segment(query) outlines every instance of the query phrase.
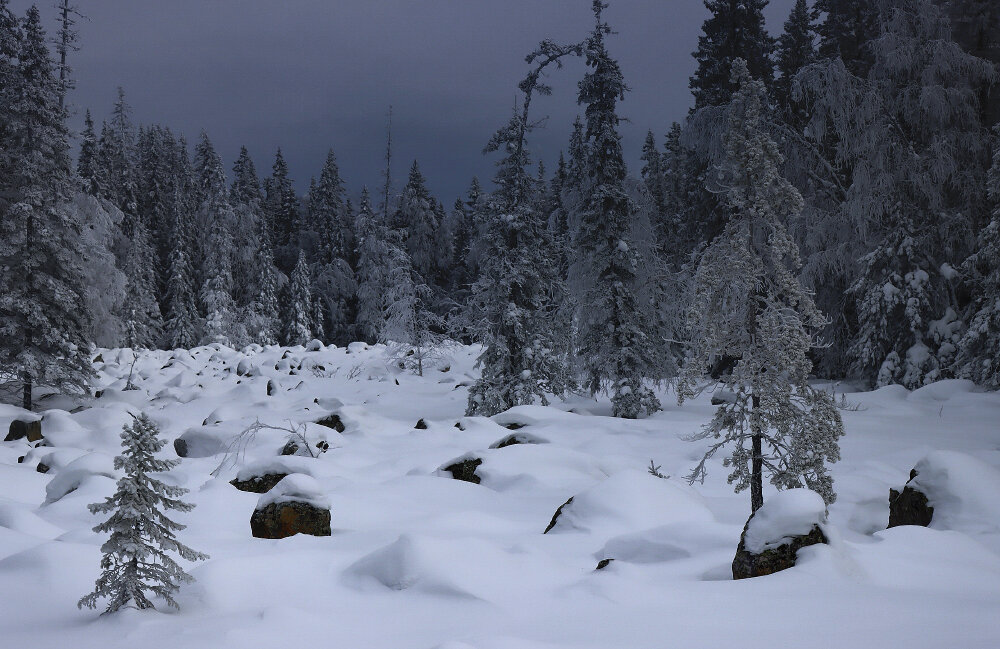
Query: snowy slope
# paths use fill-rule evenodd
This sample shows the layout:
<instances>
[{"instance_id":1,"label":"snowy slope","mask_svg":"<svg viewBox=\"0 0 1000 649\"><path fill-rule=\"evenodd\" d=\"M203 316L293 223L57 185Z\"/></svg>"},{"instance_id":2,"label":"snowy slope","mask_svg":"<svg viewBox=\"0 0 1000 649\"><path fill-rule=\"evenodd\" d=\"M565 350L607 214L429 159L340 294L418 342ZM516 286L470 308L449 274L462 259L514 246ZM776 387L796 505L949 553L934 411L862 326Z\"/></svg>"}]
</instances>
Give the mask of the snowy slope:
<instances>
[{"instance_id":1,"label":"snowy slope","mask_svg":"<svg viewBox=\"0 0 1000 649\"><path fill-rule=\"evenodd\" d=\"M886 529L888 489L904 484L913 465L935 450L971 455L996 470L1000 465L1000 394L979 392L966 382L942 382L912 393L898 387L846 395L844 460L833 468L838 496L826 525L832 545L805 548L797 568L768 577L732 582L730 566L749 508L748 495L731 493L721 462L711 463L706 484L689 487L683 480L706 443L683 440L712 415L707 396L679 408L671 394L662 395L667 410L641 422L611 419L609 403L577 397L551 407L521 407L491 419L463 417L476 349L460 348L447 368L433 368L422 378L386 366L383 348L356 344L348 348L199 349L134 355L128 350L99 350L99 397L81 402L50 396L39 407L50 446L32 449L24 442L0 443L0 636L3 647L237 648L311 646L383 649L506 649L712 647L1000 647L1000 535L995 493L970 496L950 527ZM196 510L176 517L189 526L178 537L212 559L188 568L197 581L180 590L180 612L129 611L107 618L75 607L97 577L102 538L89 530L99 521L85 507L111 494L120 427L141 409L157 422L171 445L183 435L191 453L167 478L188 488ZM249 519L261 495L237 491L228 480L288 465L314 478L332 509L332 537L250 538ZM274 461L287 435L266 429L226 458L234 436L255 421L279 426L316 421L332 413L341 417L344 432L309 424L306 437L331 446L321 457ZM481 458L480 485L454 480L439 468L467 455ZM528 444L494 448L515 423ZM0 432L23 411L0 405ZM557 507L576 496L549 534L542 534ZM962 489L989 489L991 483L964 476ZM644 473L652 458L666 479ZM603 557L617 559L601 572L594 568ZM131 369L137 390L124 390ZM46 475L34 470L39 461L52 467Z\"/></svg>"}]
</instances>

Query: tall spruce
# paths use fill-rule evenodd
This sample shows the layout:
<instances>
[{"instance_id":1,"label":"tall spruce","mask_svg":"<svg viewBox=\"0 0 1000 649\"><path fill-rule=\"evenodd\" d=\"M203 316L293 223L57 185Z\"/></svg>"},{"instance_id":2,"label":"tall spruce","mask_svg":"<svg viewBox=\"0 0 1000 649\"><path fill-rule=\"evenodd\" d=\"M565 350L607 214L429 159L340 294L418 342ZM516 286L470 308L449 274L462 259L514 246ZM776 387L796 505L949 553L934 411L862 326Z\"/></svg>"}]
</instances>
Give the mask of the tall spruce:
<instances>
[{"instance_id":1,"label":"tall spruce","mask_svg":"<svg viewBox=\"0 0 1000 649\"><path fill-rule=\"evenodd\" d=\"M713 439L706 454L688 478L692 481L704 478L707 460L723 448L732 448L723 465L732 469L729 480L737 492L750 488L752 512L762 507L764 474L777 489L805 486L819 493L828 504L836 500L826 463L839 460L839 438L843 433L842 421L830 394L809 385L811 365L808 355L815 334L825 320L795 276L800 264L797 249L783 222L801 212L804 202L795 188L779 174L782 163L779 148L767 133L765 84L752 78L744 61L735 61L732 82L738 88L729 111L725 159L718 172L732 214L722 234L714 239L702 256L693 282L693 295L688 320L691 336L691 352L678 385L679 402L695 396L709 369L728 357L719 380L734 396L718 408L713 419L695 439Z\"/></svg>"},{"instance_id":2,"label":"tall spruce","mask_svg":"<svg viewBox=\"0 0 1000 649\"><path fill-rule=\"evenodd\" d=\"M874 59L870 44L879 34L878 11L878 2L871 0L816 0L814 9L815 15L824 17L817 25L817 31L820 37L818 52L822 58L840 58L849 72L857 76L862 77L866 76Z\"/></svg>"},{"instance_id":3,"label":"tall spruce","mask_svg":"<svg viewBox=\"0 0 1000 649\"><path fill-rule=\"evenodd\" d=\"M617 102L623 99L627 89L618 62L608 54L604 37L612 32L602 18L605 2L594 0L595 27L585 46L586 62L590 70L579 84L578 102L585 106L587 147L586 174L587 180L579 205L573 247L574 262L570 268L570 284L578 303L577 322L579 327L578 354L585 373L585 385L593 394L606 389L611 393L615 416L633 418L656 411L661 406L645 380L662 378L669 367L664 352L665 345L655 327L654 307L646 297L640 270L644 260L634 234L637 207L625 189L626 171L618 128Z\"/></svg>"},{"instance_id":4,"label":"tall spruce","mask_svg":"<svg viewBox=\"0 0 1000 649\"><path fill-rule=\"evenodd\" d=\"M278 268L286 274L290 274L298 258L298 244L295 226L299 218L299 201L294 190L283 154L279 148L276 153L271 175L264 183L265 195L264 212L268 225L271 243Z\"/></svg>"},{"instance_id":5,"label":"tall spruce","mask_svg":"<svg viewBox=\"0 0 1000 649\"><path fill-rule=\"evenodd\" d=\"M815 38L815 29L812 23L812 16L806 0L796 0L785 24L783 34L778 38L776 60L777 76L775 80L773 93L786 118L800 130L806 121L801 107L797 107L792 94L793 79L800 69L814 62L817 57Z\"/></svg>"},{"instance_id":6,"label":"tall spruce","mask_svg":"<svg viewBox=\"0 0 1000 649\"><path fill-rule=\"evenodd\" d=\"M773 65L771 57L774 46L773 38L767 32L763 12L769 0L705 0L705 5L711 15L704 23L698 41L698 50L693 54L699 65L689 83L695 99L694 110L709 106L727 104L735 90L730 73L734 61L738 58L745 59L753 76L770 84L773 76Z\"/></svg>"},{"instance_id":7,"label":"tall spruce","mask_svg":"<svg viewBox=\"0 0 1000 649\"><path fill-rule=\"evenodd\" d=\"M310 270L304 253L300 252L298 260L291 275L285 310L284 340L286 345L305 345L313 338L312 325L313 309Z\"/></svg>"},{"instance_id":8,"label":"tall spruce","mask_svg":"<svg viewBox=\"0 0 1000 649\"><path fill-rule=\"evenodd\" d=\"M92 376L87 336L91 318L85 306L86 287L82 283L87 274L82 264L89 257L79 211L68 208L73 186L65 110L59 104L61 86L48 50L38 8L32 6L18 29L4 2L0 7L0 72L6 85L0 89L0 113L5 119L0 128L3 145L0 149L0 283L0 367L17 375L22 383L22 406L31 410L33 386L39 384L75 391L85 390Z\"/></svg>"}]
</instances>

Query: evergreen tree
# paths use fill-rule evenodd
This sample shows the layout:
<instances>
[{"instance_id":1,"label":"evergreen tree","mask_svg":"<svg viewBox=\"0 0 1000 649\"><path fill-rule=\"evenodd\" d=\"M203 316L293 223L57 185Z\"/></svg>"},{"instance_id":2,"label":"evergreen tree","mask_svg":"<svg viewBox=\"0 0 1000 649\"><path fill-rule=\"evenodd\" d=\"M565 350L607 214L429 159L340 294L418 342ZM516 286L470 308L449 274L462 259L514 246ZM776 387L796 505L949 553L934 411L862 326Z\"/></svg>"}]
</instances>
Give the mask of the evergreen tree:
<instances>
[{"instance_id":1,"label":"evergreen tree","mask_svg":"<svg viewBox=\"0 0 1000 649\"><path fill-rule=\"evenodd\" d=\"M203 344L218 342L226 345L241 346L245 341L245 334L237 317L232 295L233 281L232 269L233 253L232 232L235 216L230 203L223 164L207 135L203 132L196 148L195 174L197 181L195 194L198 200L197 223L204 238L202 274L200 296L204 325L202 335Z\"/></svg>"},{"instance_id":2,"label":"evergreen tree","mask_svg":"<svg viewBox=\"0 0 1000 649\"><path fill-rule=\"evenodd\" d=\"M98 599L108 599L106 613L112 613L130 604L141 610L155 607L148 593L162 598L170 607L177 608L173 595L182 583L194 581L167 552L173 552L188 561L207 560L209 556L193 550L176 540L176 532L186 528L166 517L166 510L188 512L194 506L179 499L188 489L168 484L153 475L168 471L180 463L179 459L163 460L154 457L166 443L159 435L159 428L143 413L130 425L125 425L121 434L123 451L114 461L114 468L125 473L118 481L116 492L102 503L87 506L93 514L111 513L109 519L93 528L96 533L110 533L110 537L102 546L101 574L95 584L95 590L81 599L77 607L96 608Z\"/></svg>"},{"instance_id":3,"label":"evergreen tree","mask_svg":"<svg viewBox=\"0 0 1000 649\"><path fill-rule=\"evenodd\" d=\"M752 512L762 506L764 472L777 489L805 486L819 493L828 504L836 499L825 463L839 460L838 440L844 429L831 395L809 386L811 336L825 321L794 275L799 266L797 249L783 222L801 211L803 204L800 194L780 174L781 154L766 130L766 86L752 79L745 63L737 59L733 72L733 84L738 87L730 109L728 130L725 136L726 157L719 174L732 215L723 233L709 244L695 275L688 322L692 333L692 349L677 389L680 402L694 396L706 370L723 357L734 359L719 379L735 397L718 408L715 417L696 438L716 439L688 479L704 479L706 460L728 445L733 448L723 465L732 468L729 480L738 492L750 488Z\"/></svg>"},{"instance_id":4,"label":"evergreen tree","mask_svg":"<svg viewBox=\"0 0 1000 649\"><path fill-rule=\"evenodd\" d=\"M425 181L419 169L419 164L415 160L411 167L407 184L404 186L398 210L394 218L393 227L404 232L406 249L414 268L425 283L431 281L437 268L438 253L435 244L439 223L434 208L434 201L426 187Z\"/></svg>"},{"instance_id":5,"label":"evergreen tree","mask_svg":"<svg viewBox=\"0 0 1000 649\"><path fill-rule=\"evenodd\" d=\"M796 0L792 10L784 26L784 30L777 42L776 64L778 75L774 84L774 97L790 122L800 130L806 119L794 109L795 105L792 95L792 80L801 68L814 62L817 56L811 15L806 0Z\"/></svg>"},{"instance_id":6,"label":"evergreen tree","mask_svg":"<svg viewBox=\"0 0 1000 649\"><path fill-rule=\"evenodd\" d=\"M991 62L996 70L1000 71L1000 4L992 0L937 0L950 19L953 38L966 52L976 57ZM979 86L980 122L989 128L1000 123L1000 83L984 80Z\"/></svg>"},{"instance_id":7,"label":"evergreen tree","mask_svg":"<svg viewBox=\"0 0 1000 649\"><path fill-rule=\"evenodd\" d=\"M384 326L383 298L385 294L386 281L385 277L387 262L397 256L388 249L389 243L387 229L372 209L369 193L366 186L362 191L360 207L354 226L356 237L357 314L356 318L358 333L366 340L373 342L378 341Z\"/></svg>"},{"instance_id":8,"label":"evergreen tree","mask_svg":"<svg viewBox=\"0 0 1000 649\"><path fill-rule=\"evenodd\" d=\"M83 191L92 196L98 196L102 194L103 190L97 167L97 137L94 130L94 124L89 108L85 114L85 127L81 137L81 143L77 163L77 174L81 181Z\"/></svg>"},{"instance_id":9,"label":"evergreen tree","mask_svg":"<svg viewBox=\"0 0 1000 649\"><path fill-rule=\"evenodd\" d=\"M233 256L233 286L232 295L237 309L244 315L257 297L259 288L254 281L255 277L254 267L261 262L259 257L261 245L257 238L261 235L262 219L261 211L264 198L254 164L246 147L242 146L233 170L233 180L229 194L234 215L233 234L234 245Z\"/></svg>"},{"instance_id":10,"label":"evergreen tree","mask_svg":"<svg viewBox=\"0 0 1000 649\"><path fill-rule=\"evenodd\" d=\"M976 249L963 266L973 286L973 299L970 311L969 327L960 341L957 362L958 374L992 389L1000 389L1000 262L1000 171L1000 146L996 146L988 180L989 195L993 203L992 220L980 233Z\"/></svg>"},{"instance_id":11,"label":"evergreen tree","mask_svg":"<svg viewBox=\"0 0 1000 649\"><path fill-rule=\"evenodd\" d=\"M658 218L665 210L664 184L661 155L656 144L654 134L650 129L647 134L642 151L642 160L644 164L641 171L641 176L653 202Z\"/></svg>"},{"instance_id":12,"label":"evergreen tree","mask_svg":"<svg viewBox=\"0 0 1000 649\"><path fill-rule=\"evenodd\" d=\"M286 316L285 329L285 345L306 345L313 337L311 326L313 311L310 272L304 253L300 253L298 260L292 274L288 294L288 302L285 311Z\"/></svg>"},{"instance_id":13,"label":"evergreen tree","mask_svg":"<svg viewBox=\"0 0 1000 649\"><path fill-rule=\"evenodd\" d=\"M157 347L163 335L163 326L161 313L156 297L156 279L152 260L154 256L145 224L139 220L132 229L132 236L125 251L122 269L126 277L126 292L123 306L124 342L127 347L142 349L151 349Z\"/></svg>"},{"instance_id":14,"label":"evergreen tree","mask_svg":"<svg viewBox=\"0 0 1000 649\"><path fill-rule=\"evenodd\" d=\"M865 77L873 61L873 55L869 43L878 36L879 31L877 3L872 0L816 0L814 11L825 18L816 26L820 39L818 51L820 58L840 58L847 70L856 76Z\"/></svg>"},{"instance_id":15,"label":"evergreen tree","mask_svg":"<svg viewBox=\"0 0 1000 649\"><path fill-rule=\"evenodd\" d=\"M124 90L119 87L117 99L113 108L111 120L104 125L98 145L98 159L99 175L103 182L103 197L123 212L122 232L127 239L131 239L133 227L139 218L137 201L136 168L137 163L135 146L136 134L132 119L132 109L126 101Z\"/></svg>"},{"instance_id":16,"label":"evergreen tree","mask_svg":"<svg viewBox=\"0 0 1000 649\"><path fill-rule=\"evenodd\" d=\"M22 378L24 408L32 407L32 389L35 382L64 389L85 390L92 375L87 337L91 316L83 306L86 290L82 283L87 273L82 264L89 256L78 212L67 208L73 185L65 111L59 107L60 86L49 55L38 9L32 6L24 19L15 68L2 69L15 63L0 51L0 70L11 84L0 89L3 142L0 152L0 282L0 366ZM0 6L0 47L9 48L12 28L6 6Z\"/></svg>"},{"instance_id":17,"label":"evergreen tree","mask_svg":"<svg viewBox=\"0 0 1000 649\"><path fill-rule=\"evenodd\" d=\"M663 352L665 345L656 331L652 305L644 299L639 266L644 263L633 235L636 206L625 190L626 170L622 154L616 106L627 90L618 63L606 52L605 37L611 30L602 20L603 1L595 0L593 6L597 24L586 44L587 65L591 69L580 83L578 101L586 106L587 174L574 240L574 262L570 269L571 285L578 298L579 353L586 375L586 387L593 393L606 389L610 390L616 416L632 418L659 410L659 402L643 380L660 377L669 369Z\"/></svg>"},{"instance_id":18,"label":"evergreen tree","mask_svg":"<svg viewBox=\"0 0 1000 649\"><path fill-rule=\"evenodd\" d=\"M198 312L195 298L193 274L189 257L189 238L187 215L179 195L180 190L175 188L175 194L169 244L168 276L166 286L166 311L165 336L167 347L174 349L191 349L198 343Z\"/></svg>"},{"instance_id":19,"label":"evergreen tree","mask_svg":"<svg viewBox=\"0 0 1000 649\"><path fill-rule=\"evenodd\" d=\"M312 227L318 235L316 260L323 264L329 264L339 258L349 262L352 256L353 238L351 216L346 210L344 185L340 175L334 152L329 150L319 180L314 190L310 192L310 210L313 221Z\"/></svg>"},{"instance_id":20,"label":"evergreen tree","mask_svg":"<svg viewBox=\"0 0 1000 649\"><path fill-rule=\"evenodd\" d=\"M752 75L770 84L773 76L773 65L771 57L775 42L766 30L763 11L769 0L703 0L711 15L703 24L703 33L699 38L697 51L693 54L699 65L689 84L695 99L695 110L708 106L727 104L736 88L732 84L730 72L735 59L740 58L746 60Z\"/></svg>"},{"instance_id":21,"label":"evergreen tree","mask_svg":"<svg viewBox=\"0 0 1000 649\"><path fill-rule=\"evenodd\" d=\"M265 181L265 195L264 212L277 265L282 272L290 274L298 257L298 248L295 227L299 217L299 202L288 174L288 168L280 149L278 149L270 178Z\"/></svg>"},{"instance_id":22,"label":"evergreen tree","mask_svg":"<svg viewBox=\"0 0 1000 649\"><path fill-rule=\"evenodd\" d=\"M533 403L536 398L545 404L549 394L562 395L571 382L567 365L569 337L553 316L562 300L563 285L558 275L557 257L547 225L547 216L539 213L532 200L534 181L528 176L529 156L526 147L526 135L531 129L528 110L535 92L548 93L548 87L540 83L540 76L549 65L561 66L563 57L582 54L581 45L561 46L545 40L526 60L535 67L519 86L524 95L522 110L492 137L486 148L487 152L503 151L494 181L498 189L481 208L480 273L474 286L467 320L473 339L484 346L477 361L482 375L469 391L467 414L490 416L518 405Z\"/></svg>"}]
</instances>

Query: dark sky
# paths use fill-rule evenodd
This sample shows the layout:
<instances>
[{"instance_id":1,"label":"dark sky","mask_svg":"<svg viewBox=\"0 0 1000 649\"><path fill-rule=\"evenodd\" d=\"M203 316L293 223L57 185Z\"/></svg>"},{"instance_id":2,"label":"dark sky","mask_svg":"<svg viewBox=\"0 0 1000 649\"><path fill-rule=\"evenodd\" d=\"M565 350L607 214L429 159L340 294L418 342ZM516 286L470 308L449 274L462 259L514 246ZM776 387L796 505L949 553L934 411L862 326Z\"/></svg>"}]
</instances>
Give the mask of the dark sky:
<instances>
[{"instance_id":1,"label":"dark sky","mask_svg":"<svg viewBox=\"0 0 1000 649\"><path fill-rule=\"evenodd\" d=\"M269 173L275 149L281 145L298 188L304 189L310 176L318 175L327 149L333 147L351 194L380 184L387 107L393 105L394 179L400 187L412 159L417 158L432 190L448 207L476 173L485 180L493 175L492 159L480 154L485 141L510 116L518 81L527 71L523 59L542 38L579 42L591 26L590 0L104 0L74 0L90 19L79 24L81 50L72 58L78 85L71 99L79 126L84 108L90 108L98 122L107 116L119 85L124 88L137 122L165 124L192 140L205 128L230 168L241 144L247 145L262 175ZM659 142L672 121L683 119L692 100L686 83L694 68L693 52L706 11L701 0L612 0L605 17L619 33L608 42L632 89L620 110L632 122L621 127L628 161L634 168L647 129L652 128ZM536 103L535 117L550 116L548 127L534 136L533 148L549 165L564 146L577 108L574 94L584 66L575 62L549 76L556 92ZM779 32L793 0L772 0L767 15L769 30ZM50 33L55 32L54 0L38 2ZM12 0L12 9L22 13L32 2Z\"/></svg>"}]
</instances>

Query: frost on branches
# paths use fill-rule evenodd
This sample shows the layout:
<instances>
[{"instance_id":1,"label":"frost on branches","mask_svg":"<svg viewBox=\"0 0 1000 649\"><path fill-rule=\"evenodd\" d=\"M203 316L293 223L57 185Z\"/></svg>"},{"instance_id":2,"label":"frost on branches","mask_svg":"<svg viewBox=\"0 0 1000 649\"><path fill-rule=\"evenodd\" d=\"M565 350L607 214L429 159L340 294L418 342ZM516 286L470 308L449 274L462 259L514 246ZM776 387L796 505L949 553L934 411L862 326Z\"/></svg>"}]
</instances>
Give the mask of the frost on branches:
<instances>
[{"instance_id":1,"label":"frost on branches","mask_svg":"<svg viewBox=\"0 0 1000 649\"><path fill-rule=\"evenodd\" d=\"M763 83L751 79L745 63L737 61L732 72L739 88L730 107L725 159L719 171L731 215L724 232L707 247L695 275L692 302L688 316L693 350L677 387L680 402L695 395L707 369L712 368L733 398L718 408L715 417L694 439L715 439L688 479L693 482L705 477L707 460L725 446L733 450L723 463L732 471L728 478L738 493L750 487L753 512L763 504L763 474L779 489L804 486L819 493L828 504L836 500L826 463L840 459L838 439L843 433L842 421L831 396L809 386L811 334L826 322L794 274L800 263L796 245L783 224L785 219L800 213L803 201L797 190L778 173L782 160L777 146L767 133L763 114L765 91Z\"/></svg>"},{"instance_id":2,"label":"frost on branches","mask_svg":"<svg viewBox=\"0 0 1000 649\"><path fill-rule=\"evenodd\" d=\"M178 608L172 596L182 582L191 582L191 578L166 552L174 552L187 561L205 560L209 556L195 551L175 540L175 532L185 528L166 517L164 510L190 511L194 506L178 499L188 491L181 487L168 485L150 474L167 471L179 464L179 460L160 460L153 457L166 444L159 436L159 429L144 413L125 426L121 434L123 453L114 459L115 470L123 470L124 476L117 483L117 491L103 503L89 505L91 513L112 513L109 519L93 528L98 533L111 532L111 537L102 545L101 576L96 580L95 590L81 599L77 607L96 608L98 599L108 599L107 614L129 605L139 609L153 608L153 603L147 594L161 597L170 607Z\"/></svg>"}]
</instances>

